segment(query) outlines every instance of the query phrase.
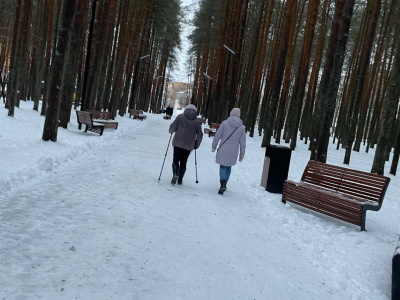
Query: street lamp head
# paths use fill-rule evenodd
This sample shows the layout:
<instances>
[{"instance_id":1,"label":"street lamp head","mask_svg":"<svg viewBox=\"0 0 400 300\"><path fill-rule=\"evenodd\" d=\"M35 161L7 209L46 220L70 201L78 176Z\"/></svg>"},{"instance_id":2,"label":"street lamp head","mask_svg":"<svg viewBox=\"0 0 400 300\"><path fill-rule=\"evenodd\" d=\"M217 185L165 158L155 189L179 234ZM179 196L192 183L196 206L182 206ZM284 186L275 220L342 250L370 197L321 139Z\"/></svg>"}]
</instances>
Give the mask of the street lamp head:
<instances>
[{"instance_id":1,"label":"street lamp head","mask_svg":"<svg viewBox=\"0 0 400 300\"><path fill-rule=\"evenodd\" d=\"M223 44L224 47L234 55L237 56L237 53L228 47L227 45Z\"/></svg>"},{"instance_id":2,"label":"street lamp head","mask_svg":"<svg viewBox=\"0 0 400 300\"><path fill-rule=\"evenodd\" d=\"M148 55L145 55L139 58L139 60L146 58L150 56L150 54L146 54Z\"/></svg>"},{"instance_id":3,"label":"street lamp head","mask_svg":"<svg viewBox=\"0 0 400 300\"><path fill-rule=\"evenodd\" d=\"M208 74L204 72L203 75L210 80L212 80L212 77L208 75Z\"/></svg>"}]
</instances>

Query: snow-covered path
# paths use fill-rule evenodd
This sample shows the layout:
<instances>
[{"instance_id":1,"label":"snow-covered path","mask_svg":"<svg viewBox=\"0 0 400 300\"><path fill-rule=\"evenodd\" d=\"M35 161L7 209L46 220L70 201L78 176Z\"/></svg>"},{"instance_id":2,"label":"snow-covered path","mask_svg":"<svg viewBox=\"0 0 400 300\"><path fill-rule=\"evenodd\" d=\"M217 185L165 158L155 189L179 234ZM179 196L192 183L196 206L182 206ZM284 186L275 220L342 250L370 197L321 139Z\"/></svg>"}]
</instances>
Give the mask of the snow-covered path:
<instances>
[{"instance_id":1,"label":"snow-covered path","mask_svg":"<svg viewBox=\"0 0 400 300\"><path fill-rule=\"evenodd\" d=\"M170 186L172 150L170 145L161 180L157 182L169 139L168 128L170 121L162 120L160 115L150 115L146 121L125 120L118 136L89 149L44 175L0 196L0 299L248 299L390 299L390 257L393 253L399 222L392 210L399 207L386 198L381 212L367 214L367 232L359 232L359 228L334 220L314 215L281 203L279 195L269 194L259 187L264 150L259 147L259 139L249 139L245 160L233 168L227 192L222 196L217 194L218 184L218 167L210 150L211 140L206 136L197 152L198 184L195 175L194 152L189 158L188 167L183 186ZM292 157L291 177L298 180L307 160L300 148ZM117 132L106 132L104 138L113 134Z\"/></svg>"}]
</instances>

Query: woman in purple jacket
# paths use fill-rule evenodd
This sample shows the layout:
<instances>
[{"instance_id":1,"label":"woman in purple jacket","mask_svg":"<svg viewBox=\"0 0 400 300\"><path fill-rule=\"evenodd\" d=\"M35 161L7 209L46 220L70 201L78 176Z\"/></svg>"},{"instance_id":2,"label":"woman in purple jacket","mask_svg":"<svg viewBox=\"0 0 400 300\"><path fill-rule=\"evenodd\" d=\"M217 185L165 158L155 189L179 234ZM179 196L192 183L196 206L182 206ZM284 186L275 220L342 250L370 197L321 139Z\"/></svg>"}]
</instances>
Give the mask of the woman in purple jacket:
<instances>
[{"instance_id":1,"label":"woman in purple jacket","mask_svg":"<svg viewBox=\"0 0 400 300\"><path fill-rule=\"evenodd\" d=\"M229 179L231 172L231 167L236 164L239 154L239 161L242 162L244 158L246 145L246 139L245 128L241 119L240 118L240 108L233 108L228 119L222 122L215 135L212 145L212 152L216 152L215 151L219 142L219 147L217 150L216 161L220 166L219 175L220 173L220 188L218 193L222 195L227 188L226 185Z\"/></svg>"},{"instance_id":2,"label":"woman in purple jacket","mask_svg":"<svg viewBox=\"0 0 400 300\"><path fill-rule=\"evenodd\" d=\"M198 148L201 143L203 135L201 127L201 123L197 118L197 108L191 104L186 106L184 113L177 116L175 120L171 124L169 130L170 135L175 132L172 144L174 148L173 161L172 167L173 173L171 184L176 184L181 185L186 169L186 164L191 151Z\"/></svg>"}]
</instances>

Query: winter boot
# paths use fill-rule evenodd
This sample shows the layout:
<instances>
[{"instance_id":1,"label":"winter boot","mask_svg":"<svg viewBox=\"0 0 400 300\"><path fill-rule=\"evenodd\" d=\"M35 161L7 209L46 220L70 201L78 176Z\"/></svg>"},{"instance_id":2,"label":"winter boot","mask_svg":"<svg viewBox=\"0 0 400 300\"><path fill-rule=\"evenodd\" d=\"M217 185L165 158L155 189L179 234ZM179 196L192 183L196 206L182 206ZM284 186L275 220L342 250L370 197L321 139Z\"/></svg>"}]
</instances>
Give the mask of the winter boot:
<instances>
[{"instance_id":1,"label":"winter boot","mask_svg":"<svg viewBox=\"0 0 400 300\"><path fill-rule=\"evenodd\" d=\"M224 180L220 180L220 188L218 192L218 194L222 195L226 189L226 181Z\"/></svg>"},{"instance_id":2,"label":"winter boot","mask_svg":"<svg viewBox=\"0 0 400 300\"><path fill-rule=\"evenodd\" d=\"M181 169L179 170L178 185L181 185L182 183L182 182L186 169Z\"/></svg>"},{"instance_id":3,"label":"winter boot","mask_svg":"<svg viewBox=\"0 0 400 300\"><path fill-rule=\"evenodd\" d=\"M227 189L227 180L222 180L221 185L223 190L226 191Z\"/></svg>"},{"instance_id":4,"label":"winter boot","mask_svg":"<svg viewBox=\"0 0 400 300\"><path fill-rule=\"evenodd\" d=\"M179 170L179 166L174 163L172 164L173 176L171 180L171 184L175 185L177 182L179 175L178 177Z\"/></svg>"}]
</instances>

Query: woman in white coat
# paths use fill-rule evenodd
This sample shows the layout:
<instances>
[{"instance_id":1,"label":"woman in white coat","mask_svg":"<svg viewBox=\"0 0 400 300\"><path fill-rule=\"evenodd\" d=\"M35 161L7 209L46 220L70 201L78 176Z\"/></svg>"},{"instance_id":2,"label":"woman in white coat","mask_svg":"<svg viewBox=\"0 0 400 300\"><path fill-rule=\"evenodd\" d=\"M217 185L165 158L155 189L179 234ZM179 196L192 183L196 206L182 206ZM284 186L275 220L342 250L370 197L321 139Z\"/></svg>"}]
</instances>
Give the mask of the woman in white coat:
<instances>
[{"instance_id":1,"label":"woman in white coat","mask_svg":"<svg viewBox=\"0 0 400 300\"><path fill-rule=\"evenodd\" d=\"M212 153L217 150L216 161L220 166L220 188L218 192L219 194L223 194L227 187L226 186L231 173L231 167L236 164L239 156L239 162L242 162L244 158L246 145L246 139L245 128L241 119L240 118L240 108L233 108L228 119L222 122L215 135L212 145ZM219 143L219 149L216 148Z\"/></svg>"}]
</instances>

